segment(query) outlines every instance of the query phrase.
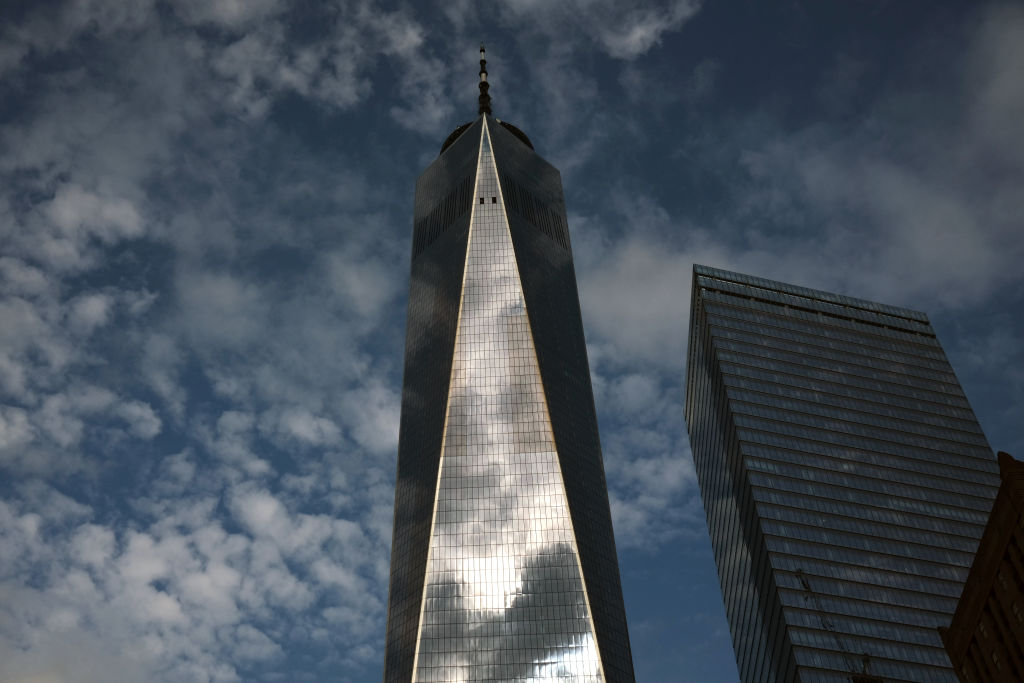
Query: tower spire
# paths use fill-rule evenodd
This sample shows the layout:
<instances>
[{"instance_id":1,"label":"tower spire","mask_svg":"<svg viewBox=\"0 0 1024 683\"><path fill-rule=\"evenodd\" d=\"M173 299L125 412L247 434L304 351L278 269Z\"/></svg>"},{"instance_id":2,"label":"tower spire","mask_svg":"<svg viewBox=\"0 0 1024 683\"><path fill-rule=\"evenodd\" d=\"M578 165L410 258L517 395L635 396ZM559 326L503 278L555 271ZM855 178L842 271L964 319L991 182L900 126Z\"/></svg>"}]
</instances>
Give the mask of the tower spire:
<instances>
[{"instance_id":1,"label":"tower spire","mask_svg":"<svg viewBox=\"0 0 1024 683\"><path fill-rule=\"evenodd\" d=\"M478 115L491 114L491 99L488 93L489 87L487 80L487 75L485 53L485 46L481 42L480 49L480 77L479 88L480 92L478 100L479 104L478 111Z\"/></svg>"}]
</instances>

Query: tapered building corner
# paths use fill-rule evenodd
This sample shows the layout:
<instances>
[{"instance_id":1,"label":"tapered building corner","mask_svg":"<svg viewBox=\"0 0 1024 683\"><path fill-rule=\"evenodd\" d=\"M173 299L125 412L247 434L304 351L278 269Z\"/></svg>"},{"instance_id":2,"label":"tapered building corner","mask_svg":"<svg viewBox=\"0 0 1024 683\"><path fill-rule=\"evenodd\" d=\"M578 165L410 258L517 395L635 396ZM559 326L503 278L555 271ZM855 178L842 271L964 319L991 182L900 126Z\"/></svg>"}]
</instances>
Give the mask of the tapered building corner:
<instances>
[{"instance_id":1,"label":"tapered building corner","mask_svg":"<svg viewBox=\"0 0 1024 683\"><path fill-rule=\"evenodd\" d=\"M563 196L559 172L535 153L524 132L491 116L485 62L481 59L480 117L456 129L417 182L391 566L384 678L386 682L534 681L631 682L634 676Z\"/></svg>"},{"instance_id":2,"label":"tapered building corner","mask_svg":"<svg viewBox=\"0 0 1024 683\"><path fill-rule=\"evenodd\" d=\"M999 483L997 463L927 317L922 313L697 265L693 272L685 418L742 682L821 682L957 681L937 630L950 624Z\"/></svg>"}]
</instances>

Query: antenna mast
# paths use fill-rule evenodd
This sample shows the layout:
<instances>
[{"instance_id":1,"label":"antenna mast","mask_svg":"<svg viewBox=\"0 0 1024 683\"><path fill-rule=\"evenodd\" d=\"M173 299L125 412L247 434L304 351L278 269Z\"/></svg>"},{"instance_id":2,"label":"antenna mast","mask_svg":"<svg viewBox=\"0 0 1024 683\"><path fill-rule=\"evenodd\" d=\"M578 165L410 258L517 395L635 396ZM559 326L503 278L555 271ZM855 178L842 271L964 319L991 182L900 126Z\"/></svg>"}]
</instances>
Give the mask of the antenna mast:
<instances>
[{"instance_id":1,"label":"antenna mast","mask_svg":"<svg viewBox=\"0 0 1024 683\"><path fill-rule=\"evenodd\" d=\"M491 99L488 93L489 87L487 80L487 75L485 53L485 46L481 42L480 49L480 70L479 74L480 78L479 87L480 92L478 100L479 101L478 114L491 114Z\"/></svg>"}]
</instances>

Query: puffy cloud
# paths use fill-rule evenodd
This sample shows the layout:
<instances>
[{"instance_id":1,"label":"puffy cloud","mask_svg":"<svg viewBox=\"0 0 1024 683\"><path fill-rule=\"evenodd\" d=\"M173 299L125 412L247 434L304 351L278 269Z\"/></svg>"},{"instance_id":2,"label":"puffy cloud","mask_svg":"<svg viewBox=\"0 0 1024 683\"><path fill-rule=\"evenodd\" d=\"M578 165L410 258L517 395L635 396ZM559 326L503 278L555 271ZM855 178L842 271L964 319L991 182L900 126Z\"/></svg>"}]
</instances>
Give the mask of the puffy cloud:
<instances>
[{"instance_id":1,"label":"puffy cloud","mask_svg":"<svg viewBox=\"0 0 1024 683\"><path fill-rule=\"evenodd\" d=\"M151 331L141 340L144 348L140 371L144 381L163 401L168 411L178 420L183 419L187 392L178 377L185 357L174 338L164 333Z\"/></svg>"},{"instance_id":2,"label":"puffy cloud","mask_svg":"<svg viewBox=\"0 0 1024 683\"><path fill-rule=\"evenodd\" d=\"M142 231L142 223L140 215L132 203L122 198L103 196L74 184L60 186L52 200L42 209L62 237L77 237L81 239L95 238L110 245L119 239L138 236Z\"/></svg>"},{"instance_id":3,"label":"puffy cloud","mask_svg":"<svg viewBox=\"0 0 1024 683\"><path fill-rule=\"evenodd\" d=\"M276 416L276 430L287 438L294 439L303 444L319 446L334 444L338 442L341 432L337 425L330 419L313 415L309 411L302 408L286 409Z\"/></svg>"},{"instance_id":4,"label":"puffy cloud","mask_svg":"<svg viewBox=\"0 0 1024 683\"><path fill-rule=\"evenodd\" d=\"M614 345L615 351L612 356L630 360L657 360L669 367L680 364L684 353L687 320L679 300L688 289L690 273L688 254L665 249L652 240L630 239L602 253L598 260L579 270L581 304L588 328L595 331L601 340Z\"/></svg>"},{"instance_id":5,"label":"puffy cloud","mask_svg":"<svg viewBox=\"0 0 1024 683\"><path fill-rule=\"evenodd\" d=\"M371 452L393 454L397 449L400 408L400 396L395 389L375 384L352 390L343 398L343 407L346 423L355 440Z\"/></svg>"},{"instance_id":6,"label":"puffy cloud","mask_svg":"<svg viewBox=\"0 0 1024 683\"><path fill-rule=\"evenodd\" d=\"M961 61L963 77L945 79L942 92L911 87L878 95L864 115L803 127L759 109L703 116L729 97L733 66L716 58L690 67L662 57L699 8L697 3L512 2L483 13L472 3L449 3L433 14L385 10L366 2L334 2L300 25L289 2L183 1L171 7L93 0L27 11L0 30L0 89L15 105L0 127L0 237L7 248L0 266L0 481L9 482L0 505L0 575L9 577L0 590L0 679L94 681L287 679L324 672L378 670L383 629L400 393L401 327L413 166L435 156L440 136L473 110L476 30L484 21L509 30L491 58L501 115L522 124L579 191L570 218L619 546L654 554L704 528L680 415L690 262L697 261L878 298L918 297L950 307L978 303L1017 279L1020 158L1019 10L1004 7L983 12ZM695 169L730 186L712 220L689 210L656 181L693 175ZM628 167L622 130L632 142L661 131L653 173L606 186L589 178L596 165ZM992 362L1013 366L1016 330L1010 320L1002 337L982 328L959 348L978 378ZM862 74L854 62L835 67L845 86L819 96L838 109L860 96ZM657 105L654 119L615 100L624 90L627 102ZM922 100L951 110L940 118L914 108ZM622 72L616 84L594 67L611 63Z\"/></svg>"},{"instance_id":7,"label":"puffy cloud","mask_svg":"<svg viewBox=\"0 0 1024 683\"><path fill-rule=\"evenodd\" d=\"M549 34L552 39L568 40L580 34L594 41L610 56L622 59L631 59L643 54L660 42L664 34L677 30L699 11L701 3L695 0L677 0L664 4L643 2L626 5L608 1L581 0L577 2L551 4L532 0L517 0L505 4L501 13L507 18L522 22L532 28Z\"/></svg>"},{"instance_id":8,"label":"puffy cloud","mask_svg":"<svg viewBox=\"0 0 1024 683\"><path fill-rule=\"evenodd\" d=\"M8 406L0 406L0 453L25 444L33 439L33 429L28 419L28 414L24 409Z\"/></svg>"},{"instance_id":9,"label":"puffy cloud","mask_svg":"<svg viewBox=\"0 0 1024 683\"><path fill-rule=\"evenodd\" d=\"M596 35L611 56L621 58L633 58L643 54L660 42L664 34L676 30L697 13L701 2L692 0L675 0L667 8L635 7L617 22L610 21L596 29Z\"/></svg>"},{"instance_id":10,"label":"puffy cloud","mask_svg":"<svg viewBox=\"0 0 1024 683\"><path fill-rule=\"evenodd\" d=\"M115 548L115 537L113 532L108 528L92 524L85 524L78 528L74 535L70 540L69 553L79 564L89 567L102 567L113 560Z\"/></svg>"},{"instance_id":11,"label":"puffy cloud","mask_svg":"<svg viewBox=\"0 0 1024 683\"><path fill-rule=\"evenodd\" d=\"M272 466L253 451L253 441L255 434L255 419L252 414L240 411L225 411L217 419L214 429L202 429L204 444L208 452L233 470L238 469L238 476L256 477L274 472Z\"/></svg>"},{"instance_id":12,"label":"puffy cloud","mask_svg":"<svg viewBox=\"0 0 1024 683\"><path fill-rule=\"evenodd\" d=\"M118 32L138 30L152 19L153 0L144 0L127 4L111 0L90 0L86 2L68 3L56 11L32 13L22 25L6 24L0 42L6 46L0 51L0 73L16 70L27 56L34 53L45 55L68 48L72 42L83 34L94 34L100 37L109 37Z\"/></svg>"},{"instance_id":13,"label":"puffy cloud","mask_svg":"<svg viewBox=\"0 0 1024 683\"><path fill-rule=\"evenodd\" d=\"M37 295L47 292L52 285L48 280L46 274L40 269L16 258L5 256L0 258L0 274L3 278L5 292L16 295Z\"/></svg>"},{"instance_id":14,"label":"puffy cloud","mask_svg":"<svg viewBox=\"0 0 1024 683\"><path fill-rule=\"evenodd\" d=\"M69 305L68 322L72 330L79 335L87 336L96 328L106 324L110 319L114 302L111 296L99 293L91 293L77 296Z\"/></svg>"},{"instance_id":15,"label":"puffy cloud","mask_svg":"<svg viewBox=\"0 0 1024 683\"><path fill-rule=\"evenodd\" d=\"M283 9L283 3L278 0L215 0L211 1L193 0L183 0L174 4L174 9L187 23L200 24L210 24L229 29L238 30Z\"/></svg>"},{"instance_id":16,"label":"puffy cloud","mask_svg":"<svg viewBox=\"0 0 1024 683\"><path fill-rule=\"evenodd\" d=\"M178 277L178 286L183 325L195 343L212 345L218 347L239 348L251 344L260 337L259 332L266 324L266 301L262 298L259 287L225 273L183 272Z\"/></svg>"},{"instance_id":17,"label":"puffy cloud","mask_svg":"<svg viewBox=\"0 0 1024 683\"><path fill-rule=\"evenodd\" d=\"M162 423L150 405L141 401L126 401L119 404L116 409L117 415L127 422L130 430L135 436L145 439L151 439L161 432Z\"/></svg>"}]
</instances>

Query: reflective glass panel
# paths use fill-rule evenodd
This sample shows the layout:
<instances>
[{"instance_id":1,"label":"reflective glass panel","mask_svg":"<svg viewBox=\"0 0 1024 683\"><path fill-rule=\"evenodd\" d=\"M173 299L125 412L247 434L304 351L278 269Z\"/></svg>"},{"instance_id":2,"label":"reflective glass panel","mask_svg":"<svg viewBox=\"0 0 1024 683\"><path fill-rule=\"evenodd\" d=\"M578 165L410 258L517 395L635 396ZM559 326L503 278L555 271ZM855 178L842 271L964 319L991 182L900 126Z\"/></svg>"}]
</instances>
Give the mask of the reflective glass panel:
<instances>
[{"instance_id":1,"label":"reflective glass panel","mask_svg":"<svg viewBox=\"0 0 1024 683\"><path fill-rule=\"evenodd\" d=\"M436 500L431 533L414 681L540 681L565 680L593 683L603 680L558 458L503 202L476 203L471 223ZM501 197L487 131L484 125L476 187L477 198Z\"/></svg>"}]
</instances>

